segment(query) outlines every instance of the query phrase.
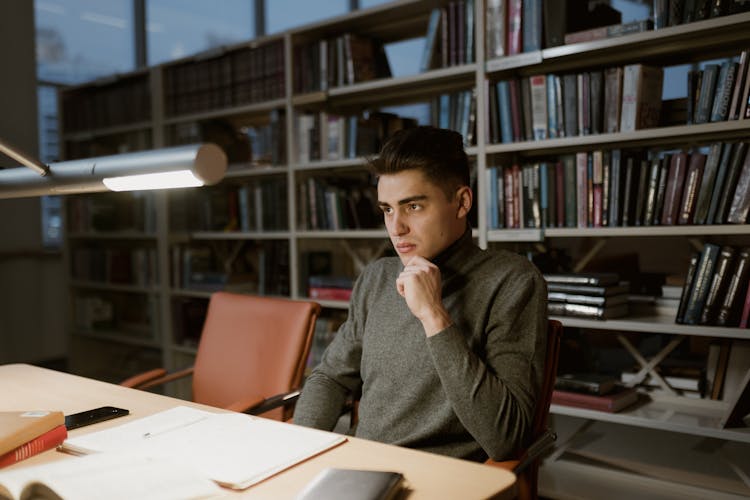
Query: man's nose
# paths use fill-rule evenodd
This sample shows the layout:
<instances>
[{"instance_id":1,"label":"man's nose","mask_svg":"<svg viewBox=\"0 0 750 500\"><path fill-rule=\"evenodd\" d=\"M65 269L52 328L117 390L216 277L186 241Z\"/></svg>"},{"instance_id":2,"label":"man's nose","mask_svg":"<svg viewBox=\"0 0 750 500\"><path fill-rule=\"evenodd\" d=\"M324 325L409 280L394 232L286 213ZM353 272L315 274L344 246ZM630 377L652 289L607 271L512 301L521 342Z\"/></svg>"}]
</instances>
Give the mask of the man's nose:
<instances>
[{"instance_id":1,"label":"man's nose","mask_svg":"<svg viewBox=\"0 0 750 500\"><path fill-rule=\"evenodd\" d=\"M408 227L402 215L396 212L392 218L391 231L393 235L399 236L408 233Z\"/></svg>"}]
</instances>

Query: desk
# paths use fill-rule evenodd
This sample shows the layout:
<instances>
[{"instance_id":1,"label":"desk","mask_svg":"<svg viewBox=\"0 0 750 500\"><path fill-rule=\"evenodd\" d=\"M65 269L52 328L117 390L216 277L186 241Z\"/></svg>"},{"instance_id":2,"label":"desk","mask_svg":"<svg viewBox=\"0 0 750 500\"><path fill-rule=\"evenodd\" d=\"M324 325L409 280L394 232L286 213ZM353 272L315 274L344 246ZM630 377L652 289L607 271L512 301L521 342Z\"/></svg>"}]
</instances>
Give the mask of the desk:
<instances>
[{"instance_id":1,"label":"desk","mask_svg":"<svg viewBox=\"0 0 750 500\"><path fill-rule=\"evenodd\" d=\"M356 438L350 438L347 442L285 471L242 492L232 492L230 496L275 500L294 497L319 471L326 467L396 470L404 474L410 490L408 500L431 499L512 498L515 491L515 475L504 470L476 463ZM110 405L129 409L131 415L70 431L70 435L74 436L116 425L179 405L186 405L217 412L222 410L168 397L25 364L0 365L0 411L40 409L59 410L69 414L101 406ZM20 467L54 460L75 459L66 454L52 450L28 459L10 467Z\"/></svg>"}]
</instances>

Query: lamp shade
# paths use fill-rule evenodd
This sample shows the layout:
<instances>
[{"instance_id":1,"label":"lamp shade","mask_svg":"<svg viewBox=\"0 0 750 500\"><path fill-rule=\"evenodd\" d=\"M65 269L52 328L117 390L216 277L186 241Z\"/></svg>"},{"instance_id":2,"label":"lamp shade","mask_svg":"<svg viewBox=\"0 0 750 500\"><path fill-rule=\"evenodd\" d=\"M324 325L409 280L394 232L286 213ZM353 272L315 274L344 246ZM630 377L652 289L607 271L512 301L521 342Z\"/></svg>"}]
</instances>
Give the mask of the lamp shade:
<instances>
[{"instance_id":1,"label":"lamp shade","mask_svg":"<svg viewBox=\"0 0 750 500\"><path fill-rule=\"evenodd\" d=\"M160 189L215 184L223 178L227 169L227 157L221 148L211 143L192 145L59 162L50 164L46 176L25 167L11 168L0 170L0 198L16 198L46 195L57 195L118 190Z\"/></svg>"}]
</instances>

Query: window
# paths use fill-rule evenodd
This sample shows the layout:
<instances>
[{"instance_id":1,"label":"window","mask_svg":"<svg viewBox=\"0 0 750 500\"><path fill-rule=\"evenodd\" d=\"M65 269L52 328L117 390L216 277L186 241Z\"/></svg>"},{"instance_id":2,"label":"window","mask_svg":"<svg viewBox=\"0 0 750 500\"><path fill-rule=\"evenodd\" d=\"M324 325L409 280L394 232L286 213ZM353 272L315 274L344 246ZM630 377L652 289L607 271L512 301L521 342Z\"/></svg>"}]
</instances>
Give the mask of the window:
<instances>
[{"instance_id":1,"label":"window","mask_svg":"<svg viewBox=\"0 0 750 500\"><path fill-rule=\"evenodd\" d=\"M343 14L348 13L349 0L266 0L266 33L275 33L306 24Z\"/></svg>"},{"instance_id":2,"label":"window","mask_svg":"<svg viewBox=\"0 0 750 500\"><path fill-rule=\"evenodd\" d=\"M217 3L203 0L147 0L146 13L147 55L147 64L152 65L182 57L216 47L248 40L254 37L254 0L221 0L221 8L217 7Z\"/></svg>"},{"instance_id":3,"label":"window","mask_svg":"<svg viewBox=\"0 0 750 500\"><path fill-rule=\"evenodd\" d=\"M134 69L134 48L133 5L132 0L35 0L35 11L38 78L43 81L72 84L87 81L100 76Z\"/></svg>"}]
</instances>

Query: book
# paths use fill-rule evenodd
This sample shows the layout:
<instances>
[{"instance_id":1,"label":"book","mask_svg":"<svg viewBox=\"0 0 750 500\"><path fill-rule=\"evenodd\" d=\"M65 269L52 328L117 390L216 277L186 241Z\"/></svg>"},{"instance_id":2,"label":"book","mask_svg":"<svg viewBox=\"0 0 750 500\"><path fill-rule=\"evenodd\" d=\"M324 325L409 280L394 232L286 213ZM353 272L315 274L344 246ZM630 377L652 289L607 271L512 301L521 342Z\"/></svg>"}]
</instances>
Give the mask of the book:
<instances>
[{"instance_id":1,"label":"book","mask_svg":"<svg viewBox=\"0 0 750 500\"><path fill-rule=\"evenodd\" d=\"M661 217L661 225L672 225L676 224L679 213L681 199L687 167L687 162L688 158L686 153L682 152L673 155L670 162L663 207L663 211Z\"/></svg>"},{"instance_id":2,"label":"book","mask_svg":"<svg viewBox=\"0 0 750 500\"><path fill-rule=\"evenodd\" d=\"M678 211L677 224L684 225L693 223L698 193L702 179L706 161L707 155L697 152L695 152L690 155L686 172L680 207Z\"/></svg>"},{"instance_id":3,"label":"book","mask_svg":"<svg viewBox=\"0 0 750 500\"><path fill-rule=\"evenodd\" d=\"M620 112L622 103L622 90L623 68L619 66L605 69L604 76L604 108L603 112L604 124L604 133L614 133L619 131L619 127L621 116Z\"/></svg>"},{"instance_id":4,"label":"book","mask_svg":"<svg viewBox=\"0 0 750 500\"><path fill-rule=\"evenodd\" d=\"M748 142L740 142L735 147L723 181L722 189L717 193L718 199L713 221L716 224L722 224L727 222L727 218L733 198L733 194L737 185L743 166L747 162Z\"/></svg>"},{"instance_id":5,"label":"book","mask_svg":"<svg viewBox=\"0 0 750 500\"><path fill-rule=\"evenodd\" d=\"M585 30L568 33L564 34L564 43L567 44L586 42L621 36L634 33L638 33L653 29L653 22L649 19L642 19L613 25L596 27Z\"/></svg>"},{"instance_id":6,"label":"book","mask_svg":"<svg viewBox=\"0 0 750 500\"><path fill-rule=\"evenodd\" d=\"M566 373L556 376L555 383L555 389L574 392L599 395L607 394L615 389L618 381L614 376L597 373L581 372L583 373Z\"/></svg>"},{"instance_id":7,"label":"book","mask_svg":"<svg viewBox=\"0 0 750 500\"><path fill-rule=\"evenodd\" d=\"M750 209L750 154L746 154L742 168L737 178L731 203L730 203L726 220L727 223L738 224L743 224L747 222L748 212Z\"/></svg>"},{"instance_id":8,"label":"book","mask_svg":"<svg viewBox=\"0 0 750 500\"><path fill-rule=\"evenodd\" d=\"M628 298L627 294L623 294L608 296L597 296L591 295L573 294L561 292L548 292L548 301L553 302L564 302L576 304L597 305L595 306L605 307L617 305L628 302Z\"/></svg>"},{"instance_id":9,"label":"book","mask_svg":"<svg viewBox=\"0 0 750 500\"><path fill-rule=\"evenodd\" d=\"M488 59L501 57L505 55L506 39L506 0L488 0L486 7L486 51Z\"/></svg>"},{"instance_id":10,"label":"book","mask_svg":"<svg viewBox=\"0 0 750 500\"><path fill-rule=\"evenodd\" d=\"M25 459L53 448L61 444L67 436L67 429L65 425L59 425L52 429L3 454L0 454L0 468L8 466Z\"/></svg>"},{"instance_id":11,"label":"book","mask_svg":"<svg viewBox=\"0 0 750 500\"><path fill-rule=\"evenodd\" d=\"M623 74L622 106L621 111L620 132L626 132L658 126L660 117L663 77L663 71L662 67L648 66L641 64L632 64L624 67Z\"/></svg>"},{"instance_id":12,"label":"book","mask_svg":"<svg viewBox=\"0 0 750 500\"><path fill-rule=\"evenodd\" d=\"M720 249L718 245L710 243L705 243L699 259L689 297L685 310L683 321L687 324L697 324L704 306Z\"/></svg>"},{"instance_id":13,"label":"book","mask_svg":"<svg viewBox=\"0 0 750 500\"><path fill-rule=\"evenodd\" d=\"M84 457L72 457L48 463L4 471L0 471L0 497L15 500L29 499L54 500L73 498L80 500L96 500L104 498L136 498L140 500L189 499L217 498L225 492L217 485L189 466L177 460L157 457L149 457L133 452L120 452L89 455Z\"/></svg>"},{"instance_id":14,"label":"book","mask_svg":"<svg viewBox=\"0 0 750 500\"><path fill-rule=\"evenodd\" d=\"M312 481L294 498L298 500L391 500L398 497L404 483L404 477L402 473L393 471L367 470L332 468L326 468L314 477Z\"/></svg>"},{"instance_id":15,"label":"book","mask_svg":"<svg viewBox=\"0 0 750 500\"><path fill-rule=\"evenodd\" d=\"M613 413L620 411L632 405L638 401L638 394L636 390L632 388L623 388L604 395L595 395L555 389L552 396L552 404L556 404L606 412Z\"/></svg>"},{"instance_id":16,"label":"book","mask_svg":"<svg viewBox=\"0 0 750 500\"><path fill-rule=\"evenodd\" d=\"M737 154L736 149L742 147L738 144L726 143L723 147L719 164L717 169L716 176L713 187L711 191L709 205L705 220L705 224L713 224L720 204L723 198L722 194L724 186L724 181L732 159Z\"/></svg>"},{"instance_id":17,"label":"book","mask_svg":"<svg viewBox=\"0 0 750 500\"><path fill-rule=\"evenodd\" d=\"M730 246L723 246L720 251L711 277L704 305L700 315L699 323L706 325L714 324L715 319L718 314L718 309L720 306L720 301L725 297L725 293L730 281L730 274L734 263L735 249Z\"/></svg>"},{"instance_id":18,"label":"book","mask_svg":"<svg viewBox=\"0 0 750 500\"><path fill-rule=\"evenodd\" d=\"M700 225L705 224L707 218L711 194L715 183L722 151L722 143L713 143L710 148L709 153L706 159L702 178L698 190L693 217L693 223Z\"/></svg>"},{"instance_id":19,"label":"book","mask_svg":"<svg viewBox=\"0 0 750 500\"><path fill-rule=\"evenodd\" d=\"M700 86L698 93L693 123L698 124L709 122L716 88L716 84L721 67L717 64L707 64L703 69L701 79Z\"/></svg>"},{"instance_id":20,"label":"book","mask_svg":"<svg viewBox=\"0 0 750 500\"><path fill-rule=\"evenodd\" d=\"M184 406L178 406L161 412L114 427L68 439L63 443L62 450L77 454L104 453L133 450L145 457L163 457L181 461L221 485L234 489L244 489L321 452L325 451L345 441L344 436L237 413L213 413Z\"/></svg>"},{"instance_id":21,"label":"book","mask_svg":"<svg viewBox=\"0 0 750 500\"><path fill-rule=\"evenodd\" d=\"M742 303L744 297L743 293L748 287L748 277L750 277L750 247L745 247L738 250L735 264L729 278L729 282L720 304L716 319L716 325L721 326L739 326Z\"/></svg>"},{"instance_id":22,"label":"book","mask_svg":"<svg viewBox=\"0 0 750 500\"><path fill-rule=\"evenodd\" d=\"M548 283L563 283L601 286L614 285L619 283L619 275L616 273L546 273L542 275Z\"/></svg>"},{"instance_id":23,"label":"book","mask_svg":"<svg viewBox=\"0 0 750 500\"><path fill-rule=\"evenodd\" d=\"M548 312L550 315L571 316L582 317L601 320L610 319L626 316L628 313L628 303L623 303L611 306L599 306L582 304L555 302L548 302Z\"/></svg>"},{"instance_id":24,"label":"book","mask_svg":"<svg viewBox=\"0 0 750 500\"><path fill-rule=\"evenodd\" d=\"M627 293L630 288L626 285L622 284L614 285L606 285L602 286L596 285L591 285L568 283L562 283L548 282L547 287L549 292L557 292L574 293L586 295L601 296L607 297L620 294Z\"/></svg>"},{"instance_id":25,"label":"book","mask_svg":"<svg viewBox=\"0 0 750 500\"><path fill-rule=\"evenodd\" d=\"M0 455L3 455L57 427L64 424L64 416L62 412L58 411L34 410L36 411L14 411L0 412Z\"/></svg>"}]
</instances>

